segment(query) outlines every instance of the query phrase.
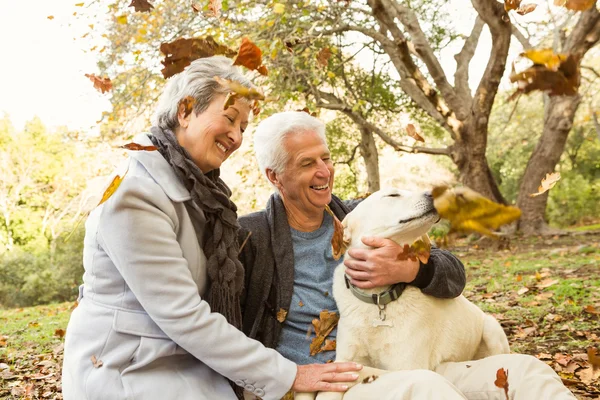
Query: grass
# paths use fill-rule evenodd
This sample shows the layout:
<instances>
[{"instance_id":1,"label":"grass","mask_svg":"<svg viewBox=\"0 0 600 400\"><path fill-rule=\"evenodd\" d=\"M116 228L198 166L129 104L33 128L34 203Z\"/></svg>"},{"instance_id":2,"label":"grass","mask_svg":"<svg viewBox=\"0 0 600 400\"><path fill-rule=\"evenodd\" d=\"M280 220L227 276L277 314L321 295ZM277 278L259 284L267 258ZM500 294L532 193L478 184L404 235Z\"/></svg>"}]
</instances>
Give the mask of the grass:
<instances>
[{"instance_id":1,"label":"grass","mask_svg":"<svg viewBox=\"0 0 600 400\"><path fill-rule=\"evenodd\" d=\"M465 295L485 311L494 315L500 322L508 336L513 352L536 355L553 367L579 399L597 399L600 394L600 380L589 380L582 374L586 367L586 350L590 347L600 348L600 315L584 310L600 311L600 233L592 233L546 238L512 239L508 249L497 250L497 242L481 241L469 242L465 240L454 242L452 250L464 263L469 277ZM62 335L74 303L64 303L25 308L0 310L0 398L40 398L61 399L60 386L60 366L62 362ZM558 362L563 355L573 358L574 368L564 368ZM39 374L49 379L28 379ZM40 367L40 360L47 360L45 366Z\"/></svg>"}]
</instances>

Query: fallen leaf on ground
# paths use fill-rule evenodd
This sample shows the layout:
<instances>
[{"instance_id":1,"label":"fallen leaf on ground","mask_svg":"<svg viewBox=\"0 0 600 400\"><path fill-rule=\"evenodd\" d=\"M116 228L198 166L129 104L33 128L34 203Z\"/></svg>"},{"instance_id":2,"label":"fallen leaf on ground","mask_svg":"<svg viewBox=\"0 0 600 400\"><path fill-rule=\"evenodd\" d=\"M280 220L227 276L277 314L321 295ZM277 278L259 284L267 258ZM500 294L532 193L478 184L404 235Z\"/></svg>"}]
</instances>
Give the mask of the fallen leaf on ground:
<instances>
[{"instance_id":1,"label":"fallen leaf on ground","mask_svg":"<svg viewBox=\"0 0 600 400\"><path fill-rule=\"evenodd\" d=\"M584 311L590 314L600 315L600 310L596 310L594 306L591 305L587 305L584 309Z\"/></svg>"},{"instance_id":2,"label":"fallen leaf on ground","mask_svg":"<svg viewBox=\"0 0 600 400\"><path fill-rule=\"evenodd\" d=\"M553 188L558 181L560 180L561 176L559 172L554 172L556 173L547 173L545 178L542 179L541 184L538 188L538 192L528 195L531 197L535 197L540 195Z\"/></svg>"},{"instance_id":3,"label":"fallen leaf on ground","mask_svg":"<svg viewBox=\"0 0 600 400\"><path fill-rule=\"evenodd\" d=\"M437 186L432 191L432 195L434 199L434 206L441 217L447 219L450 223L452 230L459 231L473 231L493 238L497 237L492 230L496 230L501 226L512 222L518 219L522 213L517 207L501 205L490 200L478 193L466 187L450 189L445 186Z\"/></svg>"},{"instance_id":4,"label":"fallen leaf on ground","mask_svg":"<svg viewBox=\"0 0 600 400\"><path fill-rule=\"evenodd\" d=\"M595 348L591 347L587 349L588 361L592 366L594 370L600 368L600 356L597 355L597 351Z\"/></svg>"},{"instance_id":5,"label":"fallen leaf on ground","mask_svg":"<svg viewBox=\"0 0 600 400\"><path fill-rule=\"evenodd\" d=\"M63 338L65 335L65 330L63 329L56 329L54 335L60 338Z\"/></svg>"}]
</instances>

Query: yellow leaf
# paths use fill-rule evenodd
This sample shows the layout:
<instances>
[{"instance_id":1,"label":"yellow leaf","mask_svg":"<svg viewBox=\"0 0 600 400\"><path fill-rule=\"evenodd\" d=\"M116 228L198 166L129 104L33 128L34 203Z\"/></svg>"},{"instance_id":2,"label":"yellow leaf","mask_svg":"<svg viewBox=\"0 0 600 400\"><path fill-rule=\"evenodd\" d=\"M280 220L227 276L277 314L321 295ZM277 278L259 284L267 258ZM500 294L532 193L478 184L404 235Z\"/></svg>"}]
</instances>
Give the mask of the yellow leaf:
<instances>
[{"instance_id":1,"label":"yellow leaf","mask_svg":"<svg viewBox=\"0 0 600 400\"><path fill-rule=\"evenodd\" d=\"M118 175L115 176L108 187L103 194L102 198L98 204L98 206L102 204L108 200L114 193L117 190L128 171L128 168L123 175L122 177Z\"/></svg>"},{"instance_id":2,"label":"yellow leaf","mask_svg":"<svg viewBox=\"0 0 600 400\"><path fill-rule=\"evenodd\" d=\"M232 92L236 94L246 98L250 100L264 100L265 96L259 88L249 88L245 86L236 81L230 80L215 76L214 79L222 86L228 89Z\"/></svg>"},{"instance_id":3,"label":"yellow leaf","mask_svg":"<svg viewBox=\"0 0 600 400\"><path fill-rule=\"evenodd\" d=\"M54 16L50 15L51 16L47 16L47 19L52 20L54 19Z\"/></svg>"},{"instance_id":4,"label":"yellow leaf","mask_svg":"<svg viewBox=\"0 0 600 400\"><path fill-rule=\"evenodd\" d=\"M578 11L585 11L589 9L594 5L596 0L555 0L553 5L559 6L563 6L569 10Z\"/></svg>"},{"instance_id":5,"label":"yellow leaf","mask_svg":"<svg viewBox=\"0 0 600 400\"><path fill-rule=\"evenodd\" d=\"M273 12L276 14L283 14L285 11L285 5L280 3L275 3L273 7Z\"/></svg>"},{"instance_id":6,"label":"yellow leaf","mask_svg":"<svg viewBox=\"0 0 600 400\"><path fill-rule=\"evenodd\" d=\"M84 3L78 3L74 5L77 7L83 7Z\"/></svg>"},{"instance_id":7,"label":"yellow leaf","mask_svg":"<svg viewBox=\"0 0 600 400\"><path fill-rule=\"evenodd\" d=\"M127 15L121 15L116 18L118 24L127 24Z\"/></svg>"},{"instance_id":8,"label":"yellow leaf","mask_svg":"<svg viewBox=\"0 0 600 400\"><path fill-rule=\"evenodd\" d=\"M281 323L283 323L285 320L287 316L288 311L280 307L280 309L277 313L277 320Z\"/></svg>"},{"instance_id":9,"label":"yellow leaf","mask_svg":"<svg viewBox=\"0 0 600 400\"><path fill-rule=\"evenodd\" d=\"M434 206L441 217L447 219L450 223L453 230L462 231L474 231L490 237L497 237L492 231L497 229L501 226L512 222L520 218L521 212L518 208L499 204L492 201L480 194L466 187L451 189L444 186L433 188L432 194L434 201Z\"/></svg>"},{"instance_id":10,"label":"yellow leaf","mask_svg":"<svg viewBox=\"0 0 600 400\"><path fill-rule=\"evenodd\" d=\"M333 71L328 71L327 74L328 77L333 79L334 78L336 77L335 73L331 72Z\"/></svg>"},{"instance_id":11,"label":"yellow leaf","mask_svg":"<svg viewBox=\"0 0 600 400\"><path fill-rule=\"evenodd\" d=\"M560 173L557 172L553 173L547 173L545 178L541 180L541 184L538 188L538 192L528 195L531 197L535 197L540 195L553 188L555 185L560 179L561 178Z\"/></svg>"},{"instance_id":12,"label":"yellow leaf","mask_svg":"<svg viewBox=\"0 0 600 400\"><path fill-rule=\"evenodd\" d=\"M561 63L567 59L567 54L555 54L552 49L549 48L545 49L535 49L527 50L520 55L531 60L534 64L545 65L549 69L553 71L557 71Z\"/></svg>"}]
</instances>

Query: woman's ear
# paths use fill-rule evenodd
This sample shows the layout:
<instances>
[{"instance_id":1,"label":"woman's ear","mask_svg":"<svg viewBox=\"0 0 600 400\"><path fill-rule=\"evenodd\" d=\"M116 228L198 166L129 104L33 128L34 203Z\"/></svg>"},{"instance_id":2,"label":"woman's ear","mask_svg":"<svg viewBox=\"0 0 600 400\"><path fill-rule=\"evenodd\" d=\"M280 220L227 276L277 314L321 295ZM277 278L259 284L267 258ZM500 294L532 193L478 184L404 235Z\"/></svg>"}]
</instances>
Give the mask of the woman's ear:
<instances>
[{"instance_id":1,"label":"woman's ear","mask_svg":"<svg viewBox=\"0 0 600 400\"><path fill-rule=\"evenodd\" d=\"M187 106L184 102L180 102L179 106L178 104L178 109L177 114L179 126L183 128L187 128L189 124L189 122L191 118L191 112L188 111L188 107Z\"/></svg>"}]
</instances>

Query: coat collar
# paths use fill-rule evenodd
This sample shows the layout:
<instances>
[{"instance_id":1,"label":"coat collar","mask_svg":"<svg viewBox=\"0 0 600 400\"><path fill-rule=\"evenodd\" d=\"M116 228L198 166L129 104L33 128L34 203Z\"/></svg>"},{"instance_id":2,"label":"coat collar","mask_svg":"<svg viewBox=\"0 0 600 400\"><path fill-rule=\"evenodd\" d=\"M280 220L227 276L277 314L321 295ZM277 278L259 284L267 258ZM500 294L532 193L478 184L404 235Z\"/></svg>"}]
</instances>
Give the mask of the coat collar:
<instances>
[{"instance_id":1,"label":"coat collar","mask_svg":"<svg viewBox=\"0 0 600 400\"><path fill-rule=\"evenodd\" d=\"M128 151L130 157L136 160L145 168L148 173L157 183L171 200L175 202L183 202L191 199L191 194L177 176L170 165L158 151ZM133 141L141 145L148 146L154 145L146 132L136 136Z\"/></svg>"}]
</instances>

